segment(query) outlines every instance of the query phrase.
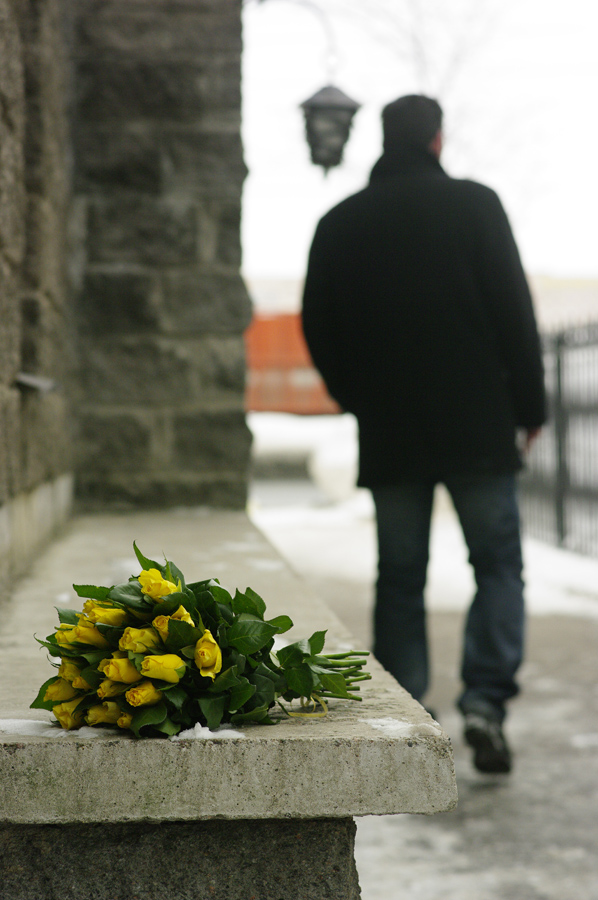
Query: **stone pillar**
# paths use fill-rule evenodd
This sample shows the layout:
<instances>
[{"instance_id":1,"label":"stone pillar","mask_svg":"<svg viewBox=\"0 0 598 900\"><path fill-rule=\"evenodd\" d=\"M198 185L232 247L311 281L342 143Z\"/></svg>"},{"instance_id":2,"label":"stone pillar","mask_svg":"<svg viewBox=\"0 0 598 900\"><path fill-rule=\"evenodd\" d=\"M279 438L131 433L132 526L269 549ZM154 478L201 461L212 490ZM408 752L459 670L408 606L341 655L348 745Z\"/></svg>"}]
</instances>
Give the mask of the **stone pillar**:
<instances>
[{"instance_id":1,"label":"stone pillar","mask_svg":"<svg viewBox=\"0 0 598 900\"><path fill-rule=\"evenodd\" d=\"M146 824L79 824L68 826L0 826L0 865L6 897L12 900L35 900L49 895L67 900L154 900L158 897L204 900L267 900L359 900L360 892L354 857L355 822L352 818L288 820L181 822L174 821Z\"/></svg>"},{"instance_id":2,"label":"stone pillar","mask_svg":"<svg viewBox=\"0 0 598 900\"><path fill-rule=\"evenodd\" d=\"M13 576L22 571L69 513L71 493L70 462L71 441L68 397L70 349L69 312L65 258L65 223L69 192L67 115L66 106L68 75L62 0L0 0L0 595ZM51 391L38 389L54 385Z\"/></svg>"},{"instance_id":3,"label":"stone pillar","mask_svg":"<svg viewBox=\"0 0 598 900\"><path fill-rule=\"evenodd\" d=\"M21 273L25 250L25 227L26 205L24 153L25 113L23 51L15 9L9 0L0 0L0 140L0 506L5 506L18 489L20 473L19 443L20 433L20 397L14 382L20 367L20 315ZM0 576L6 576L6 558Z\"/></svg>"},{"instance_id":4,"label":"stone pillar","mask_svg":"<svg viewBox=\"0 0 598 900\"><path fill-rule=\"evenodd\" d=\"M240 137L241 0L75 0L75 85L74 129L75 197L73 217L73 265L79 333L80 365L78 404L81 455L78 464L79 494L88 505L153 506L201 504L239 507L245 504L250 442L243 406L245 369L243 333L250 320L250 302L240 275L240 199L245 170Z\"/></svg>"}]
</instances>

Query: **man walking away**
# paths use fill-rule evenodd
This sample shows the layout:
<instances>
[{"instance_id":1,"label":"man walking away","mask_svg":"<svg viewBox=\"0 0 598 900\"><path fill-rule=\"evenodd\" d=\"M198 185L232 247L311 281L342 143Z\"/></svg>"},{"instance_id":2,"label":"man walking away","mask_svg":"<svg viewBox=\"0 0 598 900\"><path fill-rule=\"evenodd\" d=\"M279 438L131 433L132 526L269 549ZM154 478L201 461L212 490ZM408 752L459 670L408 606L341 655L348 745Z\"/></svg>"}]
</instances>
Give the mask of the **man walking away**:
<instances>
[{"instance_id":1,"label":"man walking away","mask_svg":"<svg viewBox=\"0 0 598 900\"><path fill-rule=\"evenodd\" d=\"M519 691L515 676L522 660L524 633L522 559L515 474L523 465L516 439L519 428L528 448L546 417L542 357L531 297L508 220L495 192L478 183L450 178L440 165L442 112L436 100L412 94L390 103L383 111L384 153L374 166L368 186L330 210L319 222L311 247L303 301L303 326L310 352L333 397L359 420L359 485L371 489L376 509L379 561L374 622L374 653L383 665L418 700L425 698L429 676L424 598L434 486L441 481L449 491L467 543L477 589L466 620L461 670L463 689L457 704L464 717L464 737L474 750L474 765L483 772L509 772L512 758L502 730L506 702Z\"/></svg>"}]
</instances>

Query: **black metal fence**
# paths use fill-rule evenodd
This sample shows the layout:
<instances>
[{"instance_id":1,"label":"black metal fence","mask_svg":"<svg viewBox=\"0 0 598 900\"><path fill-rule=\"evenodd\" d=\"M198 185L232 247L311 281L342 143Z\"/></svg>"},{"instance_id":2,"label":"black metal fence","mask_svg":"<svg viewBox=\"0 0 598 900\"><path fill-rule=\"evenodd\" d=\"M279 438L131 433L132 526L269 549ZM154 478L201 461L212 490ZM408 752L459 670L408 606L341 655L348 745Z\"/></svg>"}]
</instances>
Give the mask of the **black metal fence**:
<instances>
[{"instance_id":1,"label":"black metal fence","mask_svg":"<svg viewBox=\"0 0 598 900\"><path fill-rule=\"evenodd\" d=\"M550 420L533 446L521 479L521 508L524 531L529 535L581 553L598 557L598 322L544 336L544 355L547 387L551 412Z\"/></svg>"}]
</instances>

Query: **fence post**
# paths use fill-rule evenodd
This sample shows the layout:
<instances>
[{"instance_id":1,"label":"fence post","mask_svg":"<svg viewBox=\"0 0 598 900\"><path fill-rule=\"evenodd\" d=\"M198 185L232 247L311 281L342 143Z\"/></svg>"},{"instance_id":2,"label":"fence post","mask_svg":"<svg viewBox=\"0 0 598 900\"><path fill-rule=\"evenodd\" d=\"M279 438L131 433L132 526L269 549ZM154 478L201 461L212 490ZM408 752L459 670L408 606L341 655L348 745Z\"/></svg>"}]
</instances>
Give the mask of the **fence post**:
<instances>
[{"instance_id":1,"label":"fence post","mask_svg":"<svg viewBox=\"0 0 598 900\"><path fill-rule=\"evenodd\" d=\"M556 455L555 492L555 514L558 545L564 546L567 532L566 513L566 496L569 478L568 477L567 445L568 418L564 398L564 375L563 368L566 343L565 332L562 331L555 335L555 379L554 420Z\"/></svg>"}]
</instances>

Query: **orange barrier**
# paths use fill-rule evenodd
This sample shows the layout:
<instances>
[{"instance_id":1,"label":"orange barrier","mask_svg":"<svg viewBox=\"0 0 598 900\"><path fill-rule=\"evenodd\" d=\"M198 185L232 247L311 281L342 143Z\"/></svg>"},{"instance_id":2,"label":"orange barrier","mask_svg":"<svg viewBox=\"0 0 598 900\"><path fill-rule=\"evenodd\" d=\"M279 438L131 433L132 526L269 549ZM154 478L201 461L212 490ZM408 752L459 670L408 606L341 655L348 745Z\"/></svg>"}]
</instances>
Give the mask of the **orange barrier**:
<instances>
[{"instance_id":1,"label":"orange barrier","mask_svg":"<svg viewBox=\"0 0 598 900\"><path fill-rule=\"evenodd\" d=\"M338 406L327 393L323 380L314 367L304 340L299 313L270 314L256 314L245 334L248 371L246 389L246 407L248 411L273 411L309 415L334 414L340 411Z\"/></svg>"}]
</instances>

